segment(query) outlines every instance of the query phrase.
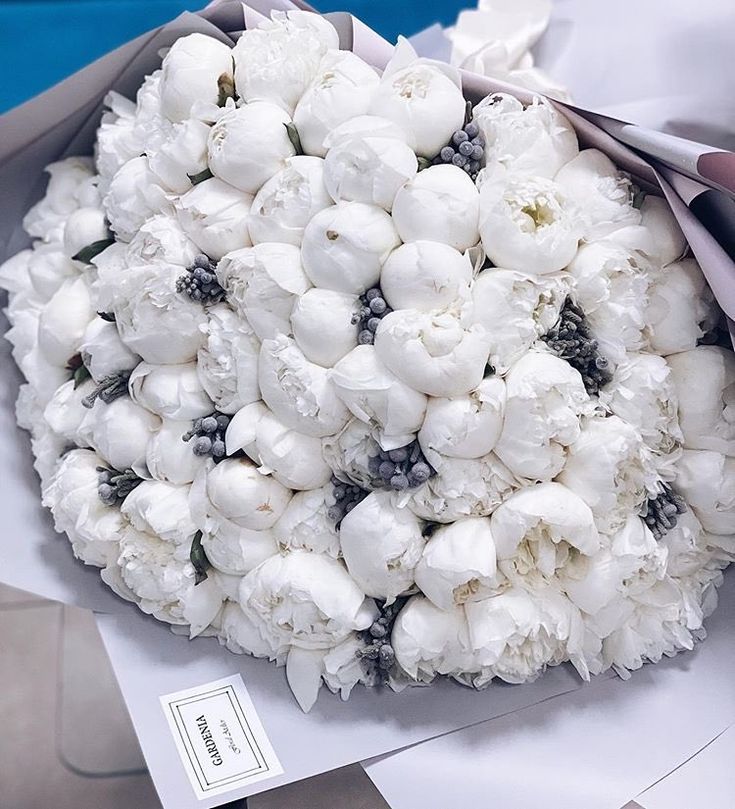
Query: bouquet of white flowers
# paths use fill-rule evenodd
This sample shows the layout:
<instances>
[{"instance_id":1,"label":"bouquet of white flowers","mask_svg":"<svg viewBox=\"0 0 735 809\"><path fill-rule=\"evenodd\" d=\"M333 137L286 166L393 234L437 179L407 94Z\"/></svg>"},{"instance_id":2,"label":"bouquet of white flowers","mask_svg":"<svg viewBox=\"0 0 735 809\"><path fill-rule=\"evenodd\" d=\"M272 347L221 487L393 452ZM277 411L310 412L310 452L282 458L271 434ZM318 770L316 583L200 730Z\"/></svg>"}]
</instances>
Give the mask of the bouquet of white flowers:
<instances>
[{"instance_id":1,"label":"bouquet of white flowers","mask_svg":"<svg viewBox=\"0 0 735 809\"><path fill-rule=\"evenodd\" d=\"M45 504L83 562L97 566L108 586L160 620L219 638L230 650L284 663L292 690L307 711L323 683L346 699L357 682L401 688L443 675L479 689L495 678L517 684L535 679L549 666L571 661L583 679L612 667L622 675L700 640L724 569L735 556L735 364L712 294L669 207L594 148L581 149L570 121L547 100L494 92L474 105L466 99L459 70L417 56L404 40L382 73L341 45L335 28L318 14L290 10L245 31L233 46L196 32L177 40L131 100L111 92L97 134L94 157L71 157L50 165L47 191L23 221L34 243L0 267L0 284L9 291L10 342L25 379L18 402L18 422L30 432Z\"/></svg>"}]
</instances>

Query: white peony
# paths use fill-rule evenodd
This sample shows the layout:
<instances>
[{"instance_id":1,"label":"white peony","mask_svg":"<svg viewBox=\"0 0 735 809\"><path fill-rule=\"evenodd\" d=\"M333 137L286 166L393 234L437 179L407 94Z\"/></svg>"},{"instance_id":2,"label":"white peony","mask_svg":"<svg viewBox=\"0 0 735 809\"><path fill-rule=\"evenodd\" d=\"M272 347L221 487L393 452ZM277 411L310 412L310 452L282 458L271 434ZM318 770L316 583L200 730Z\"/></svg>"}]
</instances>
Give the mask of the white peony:
<instances>
[{"instance_id":1,"label":"white peony","mask_svg":"<svg viewBox=\"0 0 735 809\"><path fill-rule=\"evenodd\" d=\"M532 104L525 107L519 100L509 94L495 93L482 100L473 110L473 119L478 126L485 142L485 159L488 165L499 165L511 173L553 178L561 167L578 155L577 137L569 122L545 99L535 98Z\"/></svg>"},{"instance_id":2,"label":"white peony","mask_svg":"<svg viewBox=\"0 0 735 809\"><path fill-rule=\"evenodd\" d=\"M294 10L287 13L272 12L272 19L244 32L238 40L233 50L235 65L235 81L237 93L247 102L265 99L278 104L291 114L312 80L316 77L321 59L328 50L339 48L338 34L332 25L320 15L299 10Z\"/></svg>"},{"instance_id":3,"label":"white peony","mask_svg":"<svg viewBox=\"0 0 735 809\"><path fill-rule=\"evenodd\" d=\"M176 282L181 274L181 268L175 265L152 264L130 268L120 275L112 303L112 308L120 335L130 350L141 356L144 361L153 364L180 364L194 360L202 341L202 326L206 321L206 314L202 306L176 290Z\"/></svg>"},{"instance_id":4,"label":"white peony","mask_svg":"<svg viewBox=\"0 0 735 809\"><path fill-rule=\"evenodd\" d=\"M222 303L208 309L204 341L197 354L196 370L202 387L220 413L233 414L242 407L258 400L260 395L257 377L258 357L260 349L260 342L248 322L242 319L226 304Z\"/></svg>"},{"instance_id":5,"label":"white peony","mask_svg":"<svg viewBox=\"0 0 735 809\"><path fill-rule=\"evenodd\" d=\"M537 276L528 275L510 270L490 268L481 272L472 285L473 321L483 326L490 336L490 363L498 373L503 374L530 349L533 343L555 325L571 288L567 276L557 274Z\"/></svg>"},{"instance_id":6,"label":"white peony","mask_svg":"<svg viewBox=\"0 0 735 809\"><path fill-rule=\"evenodd\" d=\"M82 447L87 445L86 439L80 432L83 423L89 412L83 403L83 399L93 393L96 384L90 379L78 386L73 379L60 386L46 405L43 411L43 418L48 427L67 441Z\"/></svg>"},{"instance_id":7,"label":"white peony","mask_svg":"<svg viewBox=\"0 0 735 809\"><path fill-rule=\"evenodd\" d=\"M671 373L672 388L678 404L678 414L685 445L688 449L712 450L731 456L735 455L735 358L732 351L716 346L698 346L692 350L670 356L667 360Z\"/></svg>"},{"instance_id":8,"label":"white peony","mask_svg":"<svg viewBox=\"0 0 735 809\"><path fill-rule=\"evenodd\" d=\"M418 169L418 162L415 154L405 141L405 137L401 130L390 121L373 116L359 116L337 127L323 141L327 150L324 167L324 182L327 190L335 202L354 201L381 206L387 211L391 210L397 193L404 183L415 177Z\"/></svg>"},{"instance_id":9,"label":"white peony","mask_svg":"<svg viewBox=\"0 0 735 809\"><path fill-rule=\"evenodd\" d=\"M653 274L645 317L651 348L664 356L694 349L700 339L715 326L720 314L711 291L701 270L695 259L691 258L672 263Z\"/></svg>"},{"instance_id":10,"label":"white peony","mask_svg":"<svg viewBox=\"0 0 735 809\"><path fill-rule=\"evenodd\" d=\"M64 282L78 277L77 265L67 256L59 243L55 242L49 243L37 242L29 253L26 268L23 274L36 294L44 301L48 301L58 290Z\"/></svg>"},{"instance_id":11,"label":"white peony","mask_svg":"<svg viewBox=\"0 0 735 809\"><path fill-rule=\"evenodd\" d=\"M378 357L398 378L415 389L432 396L451 397L467 393L477 387L483 379L489 353L489 335L483 326L475 324L465 328L459 318L450 311L431 313L420 312L412 309L392 312L381 320L375 338L375 350Z\"/></svg>"},{"instance_id":12,"label":"white peony","mask_svg":"<svg viewBox=\"0 0 735 809\"><path fill-rule=\"evenodd\" d=\"M487 377L474 390L465 395L451 398L429 398L425 419L418 434L418 441L429 464L439 463L441 456L468 458L478 458L491 452L495 446L502 431L506 405L506 384L501 378Z\"/></svg>"},{"instance_id":13,"label":"white peony","mask_svg":"<svg viewBox=\"0 0 735 809\"><path fill-rule=\"evenodd\" d=\"M360 308L357 296L322 288L311 288L298 298L291 314L291 325L295 342L309 360L325 367L331 367L357 346L357 329L353 320Z\"/></svg>"},{"instance_id":14,"label":"white peony","mask_svg":"<svg viewBox=\"0 0 735 809\"><path fill-rule=\"evenodd\" d=\"M249 322L259 339L273 338L280 334L290 334L290 317L297 298L306 292L310 285L302 267L298 248L290 244L265 243L228 253L217 266L217 279L226 291L230 305Z\"/></svg>"},{"instance_id":15,"label":"white peony","mask_svg":"<svg viewBox=\"0 0 735 809\"><path fill-rule=\"evenodd\" d=\"M372 493L346 514L341 523L339 531L342 552L350 574L367 595L382 599L390 603L413 586L415 569L421 557L425 544L420 520L408 509L396 506L396 496L389 492L379 491Z\"/></svg>"},{"instance_id":16,"label":"white peony","mask_svg":"<svg viewBox=\"0 0 735 809\"><path fill-rule=\"evenodd\" d=\"M115 91L109 91L104 99L104 108L97 133L95 148L95 167L103 185L113 176L123 163L142 153L140 140L135 134L136 104Z\"/></svg>"},{"instance_id":17,"label":"white peony","mask_svg":"<svg viewBox=\"0 0 735 809\"><path fill-rule=\"evenodd\" d=\"M38 347L48 361L62 367L78 352L86 329L95 316L91 302L88 288L83 277L78 277L64 282L45 305L39 314L38 327Z\"/></svg>"},{"instance_id":18,"label":"white peony","mask_svg":"<svg viewBox=\"0 0 735 809\"><path fill-rule=\"evenodd\" d=\"M398 191L393 203L392 216L400 238L405 242L428 240L445 243L462 252L479 242L479 222L480 198L477 188L466 172L454 165L435 165L419 173Z\"/></svg>"},{"instance_id":19,"label":"white peony","mask_svg":"<svg viewBox=\"0 0 735 809\"><path fill-rule=\"evenodd\" d=\"M105 219L105 214L101 207L82 207L71 214L65 221L63 236L63 251L70 260L84 248L94 243L109 238L109 233ZM79 261L78 266L82 267L83 263Z\"/></svg>"},{"instance_id":20,"label":"white peony","mask_svg":"<svg viewBox=\"0 0 735 809\"><path fill-rule=\"evenodd\" d=\"M410 442L414 433L420 428L426 411L427 397L399 380L381 363L374 346L362 345L353 349L335 365L329 376L341 400L357 418L378 430L382 446L387 449L402 446Z\"/></svg>"},{"instance_id":21,"label":"white peony","mask_svg":"<svg viewBox=\"0 0 735 809\"><path fill-rule=\"evenodd\" d=\"M366 114L379 83L379 77L374 69L353 52L347 51L330 50L322 57L315 76L296 105L293 118L305 153L322 157L326 154L325 139L337 126L354 117Z\"/></svg>"},{"instance_id":22,"label":"white peony","mask_svg":"<svg viewBox=\"0 0 735 809\"><path fill-rule=\"evenodd\" d=\"M127 496L120 506L121 512L138 531L154 535L168 542L184 546L180 554L181 558L188 558L191 544L197 529L192 519L188 503L190 485L181 485L155 480L146 480L137 485Z\"/></svg>"},{"instance_id":23,"label":"white peony","mask_svg":"<svg viewBox=\"0 0 735 809\"><path fill-rule=\"evenodd\" d=\"M173 216L160 214L152 217L143 224L128 244L125 257L127 266L156 263L173 264L183 267L191 267L200 251L196 244L185 234L180 224ZM95 259L95 264L99 265L99 259Z\"/></svg>"},{"instance_id":24,"label":"white peony","mask_svg":"<svg viewBox=\"0 0 735 809\"><path fill-rule=\"evenodd\" d=\"M194 104L200 102L218 103L221 82L232 83L233 61L233 51L229 46L212 37L197 33L191 33L176 40L163 59L160 91L162 112L173 122L183 121L190 116Z\"/></svg>"},{"instance_id":25,"label":"white peony","mask_svg":"<svg viewBox=\"0 0 735 809\"><path fill-rule=\"evenodd\" d=\"M218 639L228 650L236 654L248 654L258 657L271 657L271 645L263 639L255 623L243 610L237 602L226 601L222 610L220 632Z\"/></svg>"},{"instance_id":26,"label":"white peony","mask_svg":"<svg viewBox=\"0 0 735 809\"><path fill-rule=\"evenodd\" d=\"M299 549L320 553L325 553L337 559L341 554L340 539L334 520L328 515L329 507L334 502L331 485L327 485L321 488L296 492L279 519L271 530L279 547L290 549Z\"/></svg>"},{"instance_id":27,"label":"white peony","mask_svg":"<svg viewBox=\"0 0 735 809\"><path fill-rule=\"evenodd\" d=\"M647 498L647 490L652 489L654 475L650 459L640 434L635 428L614 414L606 418L590 418L583 423L581 433L575 442L567 448L567 461L557 480L582 498L592 510L599 530L606 533L614 532L623 524L631 512L635 513Z\"/></svg>"},{"instance_id":28,"label":"white peony","mask_svg":"<svg viewBox=\"0 0 735 809\"><path fill-rule=\"evenodd\" d=\"M244 576L260 564L278 552L278 546L272 529L260 530L248 529L230 522L220 524L214 532L203 532L201 543L209 562L219 571L238 577Z\"/></svg>"},{"instance_id":29,"label":"white peony","mask_svg":"<svg viewBox=\"0 0 735 809\"><path fill-rule=\"evenodd\" d=\"M374 475L370 468L372 458L379 456L381 449L374 434L379 431L357 418L352 418L340 433L322 438L322 451L324 458L339 481L349 485L355 484L367 490L372 486ZM395 441L391 439L391 447Z\"/></svg>"},{"instance_id":30,"label":"white peony","mask_svg":"<svg viewBox=\"0 0 735 809\"><path fill-rule=\"evenodd\" d=\"M367 628L373 622L374 606L364 595L340 562L325 554L296 550L283 555L275 555L257 567L244 578L240 586L240 605L258 628L261 634L270 644L274 654L288 646L310 649L326 649L337 645L353 631Z\"/></svg>"},{"instance_id":31,"label":"white peony","mask_svg":"<svg viewBox=\"0 0 735 809\"><path fill-rule=\"evenodd\" d=\"M582 233L578 215L573 199L560 185L543 177L511 175L506 179L489 181L483 184L480 191L480 213L479 222L482 244L489 259L497 266L534 275L558 271L567 266L575 256Z\"/></svg>"},{"instance_id":32,"label":"white peony","mask_svg":"<svg viewBox=\"0 0 735 809\"><path fill-rule=\"evenodd\" d=\"M201 182L177 200L174 206L178 220L184 232L206 255L215 260L220 260L226 253L251 245L248 229L248 216L253 200L252 196L215 177Z\"/></svg>"},{"instance_id":33,"label":"white peony","mask_svg":"<svg viewBox=\"0 0 735 809\"><path fill-rule=\"evenodd\" d=\"M417 240L400 246L392 252L386 261L381 272L380 285L384 298L392 309L412 309L427 312L455 305L460 306L469 300L473 269L468 255L438 241Z\"/></svg>"},{"instance_id":34,"label":"white peony","mask_svg":"<svg viewBox=\"0 0 735 809\"><path fill-rule=\"evenodd\" d=\"M102 202L111 228L119 240L129 242L147 219L156 214L169 212L171 208L167 193L161 186L159 180L152 171L145 156L138 156L124 163L112 178Z\"/></svg>"},{"instance_id":35,"label":"white peony","mask_svg":"<svg viewBox=\"0 0 735 809\"><path fill-rule=\"evenodd\" d=\"M325 209L316 214L305 228L301 249L301 255L305 272L314 285L352 294L361 294L378 283L382 265L390 253L400 242L391 217L381 208L359 202L343 202Z\"/></svg>"},{"instance_id":36,"label":"white peony","mask_svg":"<svg viewBox=\"0 0 735 809\"><path fill-rule=\"evenodd\" d=\"M299 155L287 159L285 167L272 176L260 189L253 200L249 221L249 233L254 244L265 242L284 242L300 247L304 228L315 214L331 205L332 201L324 185L325 163L318 157Z\"/></svg>"},{"instance_id":37,"label":"white peony","mask_svg":"<svg viewBox=\"0 0 735 809\"><path fill-rule=\"evenodd\" d=\"M80 435L84 437L87 443L115 469L121 471L142 466L145 460L148 442L152 434L156 432L160 425L160 418L127 397L120 397L107 404L99 400L88 413L80 427Z\"/></svg>"},{"instance_id":38,"label":"white peony","mask_svg":"<svg viewBox=\"0 0 735 809\"><path fill-rule=\"evenodd\" d=\"M208 141L210 133L210 127L206 122L192 118L176 124L172 127L165 140L147 152L151 171L155 174L162 186L177 194L183 194L192 187L192 179L208 169Z\"/></svg>"},{"instance_id":39,"label":"white peony","mask_svg":"<svg viewBox=\"0 0 735 809\"><path fill-rule=\"evenodd\" d=\"M687 249L686 239L666 199L646 193L639 208L641 219L639 225L622 228L612 233L610 239L628 248L642 252L657 266L665 267L683 257Z\"/></svg>"},{"instance_id":40,"label":"white peony","mask_svg":"<svg viewBox=\"0 0 735 809\"><path fill-rule=\"evenodd\" d=\"M532 480L549 481L560 472L565 462L565 449L580 437L580 416L594 411L594 404L586 392L580 373L555 355L542 351L530 351L512 366L506 377L507 400L503 428L495 447L495 452L514 474Z\"/></svg>"},{"instance_id":41,"label":"white peony","mask_svg":"<svg viewBox=\"0 0 735 809\"><path fill-rule=\"evenodd\" d=\"M223 114L210 130L208 145L208 161L210 169L215 176L246 193L255 194L267 180L285 167L287 159L294 156L296 152L290 140L286 126L290 121L289 115L273 103L258 101L239 107L234 107Z\"/></svg>"},{"instance_id":42,"label":"white peony","mask_svg":"<svg viewBox=\"0 0 735 809\"><path fill-rule=\"evenodd\" d=\"M140 358L129 349L121 340L116 324L100 317L96 317L87 324L79 349L83 362L93 379L98 382L106 376L132 370L140 362Z\"/></svg>"},{"instance_id":43,"label":"white peony","mask_svg":"<svg viewBox=\"0 0 735 809\"><path fill-rule=\"evenodd\" d=\"M468 517L438 528L430 537L424 548L422 556L415 570L416 585L438 608L449 611L468 602L479 600L493 594L496 584L496 551L490 521L487 517Z\"/></svg>"},{"instance_id":44,"label":"white peony","mask_svg":"<svg viewBox=\"0 0 735 809\"><path fill-rule=\"evenodd\" d=\"M288 426L312 436L321 437L339 432L349 419L349 412L338 396L337 390L326 369L309 361L290 338L282 335L274 339L263 341L259 361L259 383L263 399L279 419Z\"/></svg>"},{"instance_id":45,"label":"white peony","mask_svg":"<svg viewBox=\"0 0 735 809\"><path fill-rule=\"evenodd\" d=\"M214 409L212 401L204 391L197 373L196 363L190 362L183 365L153 365L142 361L131 374L128 386L131 399L162 418L186 421L209 415Z\"/></svg>"},{"instance_id":46,"label":"white peony","mask_svg":"<svg viewBox=\"0 0 735 809\"><path fill-rule=\"evenodd\" d=\"M705 531L718 535L730 535L735 533L735 459L714 451L702 451L685 449L677 466L677 475L674 486L692 508Z\"/></svg>"},{"instance_id":47,"label":"white peony","mask_svg":"<svg viewBox=\"0 0 735 809\"><path fill-rule=\"evenodd\" d=\"M51 510L56 530L67 534L76 557L88 564L104 567L111 547L115 548L120 539L124 521L118 509L104 505L98 495L98 467L103 465L103 460L91 450L75 449L65 454L59 461L53 474L43 488L42 504Z\"/></svg>"},{"instance_id":48,"label":"white peony","mask_svg":"<svg viewBox=\"0 0 735 809\"><path fill-rule=\"evenodd\" d=\"M191 444L182 440L184 435L191 430L191 420L180 421L164 418L158 431L151 435L146 448L145 463L148 472L154 479L175 484L191 483L205 462L204 458L193 453Z\"/></svg>"}]
</instances>

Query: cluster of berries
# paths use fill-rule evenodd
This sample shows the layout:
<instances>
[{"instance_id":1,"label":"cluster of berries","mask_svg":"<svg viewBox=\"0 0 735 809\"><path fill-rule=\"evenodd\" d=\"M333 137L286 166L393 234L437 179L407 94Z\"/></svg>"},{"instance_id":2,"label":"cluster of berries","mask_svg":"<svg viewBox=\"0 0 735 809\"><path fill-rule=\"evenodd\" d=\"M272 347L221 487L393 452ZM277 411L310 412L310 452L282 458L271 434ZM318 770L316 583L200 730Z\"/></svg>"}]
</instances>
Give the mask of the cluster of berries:
<instances>
[{"instance_id":1,"label":"cluster of berries","mask_svg":"<svg viewBox=\"0 0 735 809\"><path fill-rule=\"evenodd\" d=\"M192 300L204 304L213 304L221 302L225 297L225 291L217 281L216 270L216 263L203 253L196 257L192 267L187 268L186 273L178 278L176 284L177 292L187 294Z\"/></svg>"},{"instance_id":2,"label":"cluster of berries","mask_svg":"<svg viewBox=\"0 0 735 809\"><path fill-rule=\"evenodd\" d=\"M352 316L352 323L358 327L358 344L363 345L369 345L374 343L375 334L382 318L393 311L388 305L378 285L366 291L360 298L360 309Z\"/></svg>"},{"instance_id":3,"label":"cluster of berries","mask_svg":"<svg viewBox=\"0 0 735 809\"><path fill-rule=\"evenodd\" d=\"M660 485L662 491L654 498L649 498L645 505L644 520L656 539L660 540L665 534L676 526L679 515L683 514L687 509L686 503L680 495L674 492L668 484L662 481Z\"/></svg>"},{"instance_id":4,"label":"cluster of berries","mask_svg":"<svg viewBox=\"0 0 735 809\"><path fill-rule=\"evenodd\" d=\"M215 411L208 416L197 418L192 425L192 429L182 436L184 443L195 439L192 446L194 454L200 457L211 456L216 463L226 456L225 434L231 420L230 416Z\"/></svg>"},{"instance_id":5,"label":"cluster of berries","mask_svg":"<svg viewBox=\"0 0 735 809\"><path fill-rule=\"evenodd\" d=\"M368 468L370 472L374 477L372 482L373 488L384 488L388 487L396 491L404 491L410 488L415 488L426 482L435 472L427 461L422 452L418 441L416 440L405 446L391 450L381 450L377 456L373 456L369 459Z\"/></svg>"},{"instance_id":6,"label":"cluster of berries","mask_svg":"<svg viewBox=\"0 0 735 809\"><path fill-rule=\"evenodd\" d=\"M471 120L462 128L454 132L448 145L442 148L438 156L432 161L432 165L450 164L465 170L472 180L475 181L480 170L485 151L485 142L480 132L479 126Z\"/></svg>"},{"instance_id":7,"label":"cluster of berries","mask_svg":"<svg viewBox=\"0 0 735 809\"><path fill-rule=\"evenodd\" d=\"M378 604L380 614L370 627L359 634L360 639L365 645L356 653L363 662L372 684L384 684L389 678L392 669L395 663L395 652L391 644L391 635L393 626L398 615L408 599L404 598L399 598L390 605Z\"/></svg>"},{"instance_id":8,"label":"cluster of berries","mask_svg":"<svg viewBox=\"0 0 735 809\"><path fill-rule=\"evenodd\" d=\"M104 505L113 506L122 502L132 490L142 482L142 478L138 477L131 468L120 472L102 467L98 467L98 496Z\"/></svg>"}]
</instances>

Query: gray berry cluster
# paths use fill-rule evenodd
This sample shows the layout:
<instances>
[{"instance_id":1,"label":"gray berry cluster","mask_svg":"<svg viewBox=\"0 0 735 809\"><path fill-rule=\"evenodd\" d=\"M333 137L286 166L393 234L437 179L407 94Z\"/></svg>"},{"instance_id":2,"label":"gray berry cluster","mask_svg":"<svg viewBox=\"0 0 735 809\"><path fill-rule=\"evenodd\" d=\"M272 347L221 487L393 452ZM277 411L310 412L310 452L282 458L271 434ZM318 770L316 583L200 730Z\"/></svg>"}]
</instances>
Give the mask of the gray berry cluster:
<instances>
[{"instance_id":1,"label":"gray berry cluster","mask_svg":"<svg viewBox=\"0 0 735 809\"><path fill-rule=\"evenodd\" d=\"M600 354L597 340L593 338L588 322L582 309L573 302L571 298L567 298L561 310L559 320L555 326L541 338L556 355L567 362L581 374L587 394L592 395L599 393L600 389L610 382L612 378L607 359Z\"/></svg>"},{"instance_id":2,"label":"gray berry cluster","mask_svg":"<svg viewBox=\"0 0 735 809\"><path fill-rule=\"evenodd\" d=\"M207 416L198 418L192 423L192 429L182 436L183 442L188 442L194 439L192 446L194 454L200 457L210 456L217 462L224 459L226 453L225 442L225 434L231 420L229 416L216 411Z\"/></svg>"},{"instance_id":3,"label":"gray berry cluster","mask_svg":"<svg viewBox=\"0 0 735 809\"><path fill-rule=\"evenodd\" d=\"M328 516L339 527L342 520L357 504L366 498L369 492L354 483L346 483L333 475L331 481L333 488L333 495L336 503L328 508Z\"/></svg>"},{"instance_id":4,"label":"gray berry cluster","mask_svg":"<svg viewBox=\"0 0 735 809\"><path fill-rule=\"evenodd\" d=\"M103 504L110 506L115 506L122 502L132 490L142 482L142 478L138 477L131 468L120 472L103 467L98 467L98 495Z\"/></svg>"},{"instance_id":5,"label":"gray berry cluster","mask_svg":"<svg viewBox=\"0 0 735 809\"><path fill-rule=\"evenodd\" d=\"M660 540L665 534L676 526L678 520L678 516L686 512L687 508L686 503L680 495L674 492L668 484L660 482L661 492L654 498L649 498L646 503L643 518L656 539Z\"/></svg>"},{"instance_id":6,"label":"gray berry cluster","mask_svg":"<svg viewBox=\"0 0 735 809\"><path fill-rule=\"evenodd\" d=\"M402 491L420 486L428 480L435 472L427 461L422 452L418 440L414 441L403 447L391 450L381 450L379 455L370 457L368 464L369 471L374 477L372 483L374 488L390 488L396 491Z\"/></svg>"},{"instance_id":7,"label":"gray berry cluster","mask_svg":"<svg viewBox=\"0 0 735 809\"><path fill-rule=\"evenodd\" d=\"M187 268L186 273L178 278L176 282L176 292L187 294L192 300L205 304L213 304L221 302L225 297L225 291L217 281L216 271L216 263L203 253L196 257L192 267Z\"/></svg>"},{"instance_id":8,"label":"gray berry cluster","mask_svg":"<svg viewBox=\"0 0 735 809\"><path fill-rule=\"evenodd\" d=\"M362 345L373 344L375 335L381 319L393 311L388 305L379 286L367 290L360 298L361 309L352 316L352 323L358 327L358 343Z\"/></svg>"},{"instance_id":9,"label":"gray berry cluster","mask_svg":"<svg viewBox=\"0 0 735 809\"><path fill-rule=\"evenodd\" d=\"M391 643L391 635L393 626L398 615L408 599L404 598L399 598L389 606L378 604L380 615L367 630L359 633L360 640L366 645L356 653L362 661L371 680L376 684L384 684L388 679L395 663L395 653Z\"/></svg>"},{"instance_id":10,"label":"gray berry cluster","mask_svg":"<svg viewBox=\"0 0 735 809\"><path fill-rule=\"evenodd\" d=\"M476 123L471 120L462 128L454 132L449 144L442 148L438 156L432 161L433 165L452 164L466 171L473 181L476 179L481 167L481 162L484 156L485 142Z\"/></svg>"},{"instance_id":11,"label":"gray berry cluster","mask_svg":"<svg viewBox=\"0 0 735 809\"><path fill-rule=\"evenodd\" d=\"M106 404L108 404L120 397L128 394L128 384L131 373L130 371L125 371L105 376L101 378L95 390L82 399L82 405L90 410L98 399Z\"/></svg>"}]
</instances>

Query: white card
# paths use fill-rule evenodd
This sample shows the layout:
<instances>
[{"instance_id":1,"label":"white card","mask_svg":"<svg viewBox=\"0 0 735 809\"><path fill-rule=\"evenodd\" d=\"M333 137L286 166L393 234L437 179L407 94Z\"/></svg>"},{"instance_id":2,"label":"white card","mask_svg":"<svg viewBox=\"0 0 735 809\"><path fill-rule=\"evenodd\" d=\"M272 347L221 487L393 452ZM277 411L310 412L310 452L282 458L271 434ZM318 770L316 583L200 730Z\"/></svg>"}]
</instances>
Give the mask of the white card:
<instances>
[{"instance_id":1,"label":"white card","mask_svg":"<svg viewBox=\"0 0 735 809\"><path fill-rule=\"evenodd\" d=\"M281 775L283 770L266 734L240 675L236 675L197 687L162 696L160 700L184 769L196 795L200 800L234 790L244 785Z\"/></svg>"}]
</instances>

